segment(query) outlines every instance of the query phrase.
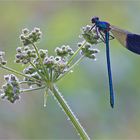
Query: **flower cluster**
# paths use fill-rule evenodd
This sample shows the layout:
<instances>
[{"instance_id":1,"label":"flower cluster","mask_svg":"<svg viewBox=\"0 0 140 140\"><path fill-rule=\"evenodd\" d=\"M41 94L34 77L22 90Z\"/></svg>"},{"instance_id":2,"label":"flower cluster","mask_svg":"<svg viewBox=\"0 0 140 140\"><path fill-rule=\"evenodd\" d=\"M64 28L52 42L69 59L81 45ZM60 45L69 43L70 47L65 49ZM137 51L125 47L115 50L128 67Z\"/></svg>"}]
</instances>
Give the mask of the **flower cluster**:
<instances>
[{"instance_id":1,"label":"flower cluster","mask_svg":"<svg viewBox=\"0 0 140 140\"><path fill-rule=\"evenodd\" d=\"M97 31L91 28L93 27L88 25L82 28L82 36L88 43L93 44L97 44L98 42L99 37L96 32Z\"/></svg>"},{"instance_id":2,"label":"flower cluster","mask_svg":"<svg viewBox=\"0 0 140 140\"><path fill-rule=\"evenodd\" d=\"M31 62L32 58L36 58L36 53L35 48L34 48L29 45L35 45L33 44L39 41L37 40L41 39L41 36L42 34L39 28L34 28L34 30L30 32L27 28L26 28L22 30L22 34L20 35L20 39L23 44L23 47L19 47L15 50L17 51L16 58L15 62L18 63L25 64L29 64L27 63Z\"/></svg>"},{"instance_id":3,"label":"flower cluster","mask_svg":"<svg viewBox=\"0 0 140 140\"><path fill-rule=\"evenodd\" d=\"M65 58L60 56L49 56L48 54L48 50L46 50L40 49L39 51L39 55L41 58L42 63L41 65L40 60L37 55L34 59L33 58L31 64L23 70L24 75L25 74L28 74L31 78L26 77L24 80L29 82L29 85L31 85L37 82L37 83L36 85L41 86L45 79L46 77L46 79L55 81L58 77L66 71L67 67L67 62ZM36 81L40 81L38 82ZM33 78L35 79L32 79Z\"/></svg>"},{"instance_id":4,"label":"flower cluster","mask_svg":"<svg viewBox=\"0 0 140 140\"><path fill-rule=\"evenodd\" d=\"M62 45L61 47L57 47L55 50L55 51L58 56L64 57L70 55L70 56L74 54L74 52L70 46L66 45Z\"/></svg>"},{"instance_id":5,"label":"flower cluster","mask_svg":"<svg viewBox=\"0 0 140 140\"><path fill-rule=\"evenodd\" d=\"M94 48L94 47L93 45L98 43L99 37L97 34L96 30L92 28L93 27L88 25L82 28L82 36L86 42L84 46L82 46L83 42L78 43L78 47L81 47L82 45L81 51L81 55L83 55L88 58L93 59L95 59L95 54L99 52L99 50Z\"/></svg>"},{"instance_id":6,"label":"flower cluster","mask_svg":"<svg viewBox=\"0 0 140 140\"><path fill-rule=\"evenodd\" d=\"M4 78L6 82L2 87L2 91L1 89L2 92L1 96L3 99L6 98L8 100L12 103L13 103L17 100L19 99L20 89L19 82L16 76L12 74L8 75L7 74Z\"/></svg>"},{"instance_id":7,"label":"flower cluster","mask_svg":"<svg viewBox=\"0 0 140 140\"><path fill-rule=\"evenodd\" d=\"M30 32L27 28L26 28L22 30L22 35L21 33L20 38L24 46L30 45L30 44L38 42L38 41L41 37L42 33L39 28L34 28L34 30Z\"/></svg>"},{"instance_id":8,"label":"flower cluster","mask_svg":"<svg viewBox=\"0 0 140 140\"><path fill-rule=\"evenodd\" d=\"M36 56L35 50L30 48L31 47L27 46L25 47L19 47L16 49L17 53L15 57L16 58L15 61L16 63L27 64L30 62L31 62L32 58L35 58Z\"/></svg>"},{"instance_id":9,"label":"flower cluster","mask_svg":"<svg viewBox=\"0 0 140 140\"><path fill-rule=\"evenodd\" d=\"M81 51L81 55L83 55L88 58L93 59L95 59L95 57L96 59L95 54L99 52L99 50L92 47L92 45L88 43L86 43L86 45L82 47ZM83 43L78 43L78 47L80 47L82 44Z\"/></svg>"},{"instance_id":10,"label":"flower cluster","mask_svg":"<svg viewBox=\"0 0 140 140\"><path fill-rule=\"evenodd\" d=\"M0 65L6 65L7 61L4 60L4 58L5 52L0 52Z\"/></svg>"},{"instance_id":11,"label":"flower cluster","mask_svg":"<svg viewBox=\"0 0 140 140\"><path fill-rule=\"evenodd\" d=\"M43 75L45 77L46 76L44 70L42 68L42 64L41 66L40 61L38 57L39 56L37 56L35 51L32 51L32 53L33 57L29 57L30 59L30 65L27 66L23 71L23 73L28 75L31 77L29 78L27 77L23 79L26 81L27 81L29 86L34 85L34 84L38 86L42 86L43 82L43 78L40 76ZM41 59L42 62L48 55L48 50L46 50L40 49L38 52ZM33 48L32 50L34 50Z\"/></svg>"},{"instance_id":12,"label":"flower cluster","mask_svg":"<svg viewBox=\"0 0 140 140\"><path fill-rule=\"evenodd\" d=\"M59 56L53 57L55 56L49 56L51 57L46 57L44 60L44 64L47 69L48 67L48 71L52 71L51 70L53 71L53 77L54 75L53 80L54 81L55 80L62 74L66 71L67 67L67 65L65 64L67 64L66 60Z\"/></svg>"},{"instance_id":13,"label":"flower cluster","mask_svg":"<svg viewBox=\"0 0 140 140\"><path fill-rule=\"evenodd\" d=\"M62 45L61 47L57 47L55 50L55 54L54 56L50 55L49 54L47 49L38 49L36 45L36 42L41 38L41 34L42 34L39 28L34 28L31 32L27 29L26 28L22 30L22 34L20 35L20 39L23 45L22 46L17 48L16 51L15 62L20 64L24 64L24 68L22 72L22 73L15 71L16 74L19 74L23 76L23 78L19 83L19 81L13 74L5 76L6 83L2 88L2 92L1 97L6 99L13 103L19 98L21 84L26 84L28 88L21 91L33 90L31 89L34 88L39 89L43 87L49 88L49 83L54 83L60 79L66 74L79 62L80 58L74 63L71 64L74 58L78 53L80 51L83 56L93 59L95 59L95 54L99 51L92 46L92 45L97 43L98 41L98 36L91 30L91 26L87 26L83 28L82 36L87 43L85 44L82 42L77 45L81 48L74 52L72 48L70 46L66 45ZM7 63L6 62L3 57L4 57L4 53L0 51L0 65L4 65ZM7 67L2 67L13 72L14 72L14 70L10 68L9 70Z\"/></svg>"}]
</instances>

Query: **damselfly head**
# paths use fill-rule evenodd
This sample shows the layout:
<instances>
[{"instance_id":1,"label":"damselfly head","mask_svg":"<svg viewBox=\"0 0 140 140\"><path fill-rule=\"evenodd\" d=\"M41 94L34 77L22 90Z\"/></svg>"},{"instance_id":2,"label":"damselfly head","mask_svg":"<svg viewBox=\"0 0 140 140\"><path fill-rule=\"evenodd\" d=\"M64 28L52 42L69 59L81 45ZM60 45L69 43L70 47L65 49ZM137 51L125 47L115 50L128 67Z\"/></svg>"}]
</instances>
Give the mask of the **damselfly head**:
<instances>
[{"instance_id":1,"label":"damselfly head","mask_svg":"<svg viewBox=\"0 0 140 140\"><path fill-rule=\"evenodd\" d=\"M97 23L95 22L99 21L99 17L96 17L96 16L92 18L91 21L93 23Z\"/></svg>"}]
</instances>

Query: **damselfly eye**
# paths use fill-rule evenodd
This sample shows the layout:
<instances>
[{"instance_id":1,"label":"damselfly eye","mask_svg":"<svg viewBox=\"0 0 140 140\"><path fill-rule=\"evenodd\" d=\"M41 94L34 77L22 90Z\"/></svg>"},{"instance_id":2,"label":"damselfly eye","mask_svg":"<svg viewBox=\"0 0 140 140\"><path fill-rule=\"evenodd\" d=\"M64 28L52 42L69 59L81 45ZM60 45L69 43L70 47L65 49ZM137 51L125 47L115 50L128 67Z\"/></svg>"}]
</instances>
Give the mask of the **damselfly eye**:
<instances>
[{"instance_id":1,"label":"damselfly eye","mask_svg":"<svg viewBox=\"0 0 140 140\"><path fill-rule=\"evenodd\" d=\"M96 23L96 21L99 21L99 17L93 17L91 20L92 23Z\"/></svg>"}]
</instances>

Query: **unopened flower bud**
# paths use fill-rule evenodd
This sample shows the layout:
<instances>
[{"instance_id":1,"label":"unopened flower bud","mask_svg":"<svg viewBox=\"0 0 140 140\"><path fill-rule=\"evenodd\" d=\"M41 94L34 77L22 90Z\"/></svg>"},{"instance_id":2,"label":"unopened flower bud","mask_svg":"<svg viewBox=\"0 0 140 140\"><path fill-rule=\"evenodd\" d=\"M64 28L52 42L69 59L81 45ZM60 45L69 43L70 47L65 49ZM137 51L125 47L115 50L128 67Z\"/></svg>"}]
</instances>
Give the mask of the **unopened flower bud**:
<instances>
[{"instance_id":1,"label":"unopened flower bud","mask_svg":"<svg viewBox=\"0 0 140 140\"><path fill-rule=\"evenodd\" d=\"M25 28L22 30L23 35L24 33L25 35L29 33L29 29Z\"/></svg>"}]
</instances>

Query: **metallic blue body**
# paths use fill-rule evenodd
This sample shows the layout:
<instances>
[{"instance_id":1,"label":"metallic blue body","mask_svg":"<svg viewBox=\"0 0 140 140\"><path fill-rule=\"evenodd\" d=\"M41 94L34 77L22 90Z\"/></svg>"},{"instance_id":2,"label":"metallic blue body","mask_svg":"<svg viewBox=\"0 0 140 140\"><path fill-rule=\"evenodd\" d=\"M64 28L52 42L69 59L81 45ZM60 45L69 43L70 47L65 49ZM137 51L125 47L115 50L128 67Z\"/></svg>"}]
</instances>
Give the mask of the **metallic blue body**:
<instances>
[{"instance_id":1,"label":"metallic blue body","mask_svg":"<svg viewBox=\"0 0 140 140\"><path fill-rule=\"evenodd\" d=\"M96 28L97 26L99 30L105 32L110 30L109 26L111 25L107 22L102 21L98 21L94 24L96 24Z\"/></svg>"},{"instance_id":2,"label":"metallic blue body","mask_svg":"<svg viewBox=\"0 0 140 140\"><path fill-rule=\"evenodd\" d=\"M106 32L105 35L106 50L106 54L107 64L108 73L109 81L110 95L110 104L113 109L114 106L114 93L113 88L112 75L111 70L110 57L109 44L109 32Z\"/></svg>"},{"instance_id":3,"label":"metallic blue body","mask_svg":"<svg viewBox=\"0 0 140 140\"><path fill-rule=\"evenodd\" d=\"M106 53L107 65L108 73L109 81L110 97L110 104L113 109L114 105L114 93L113 89L112 74L111 69L110 58L109 43L109 35L110 37L109 33L110 29L110 24L108 22L100 21L99 22L99 18L97 17L96 17L92 19L92 23L96 24L92 27L96 27L95 28L98 36L98 33L103 37L101 38L106 45Z\"/></svg>"}]
</instances>

